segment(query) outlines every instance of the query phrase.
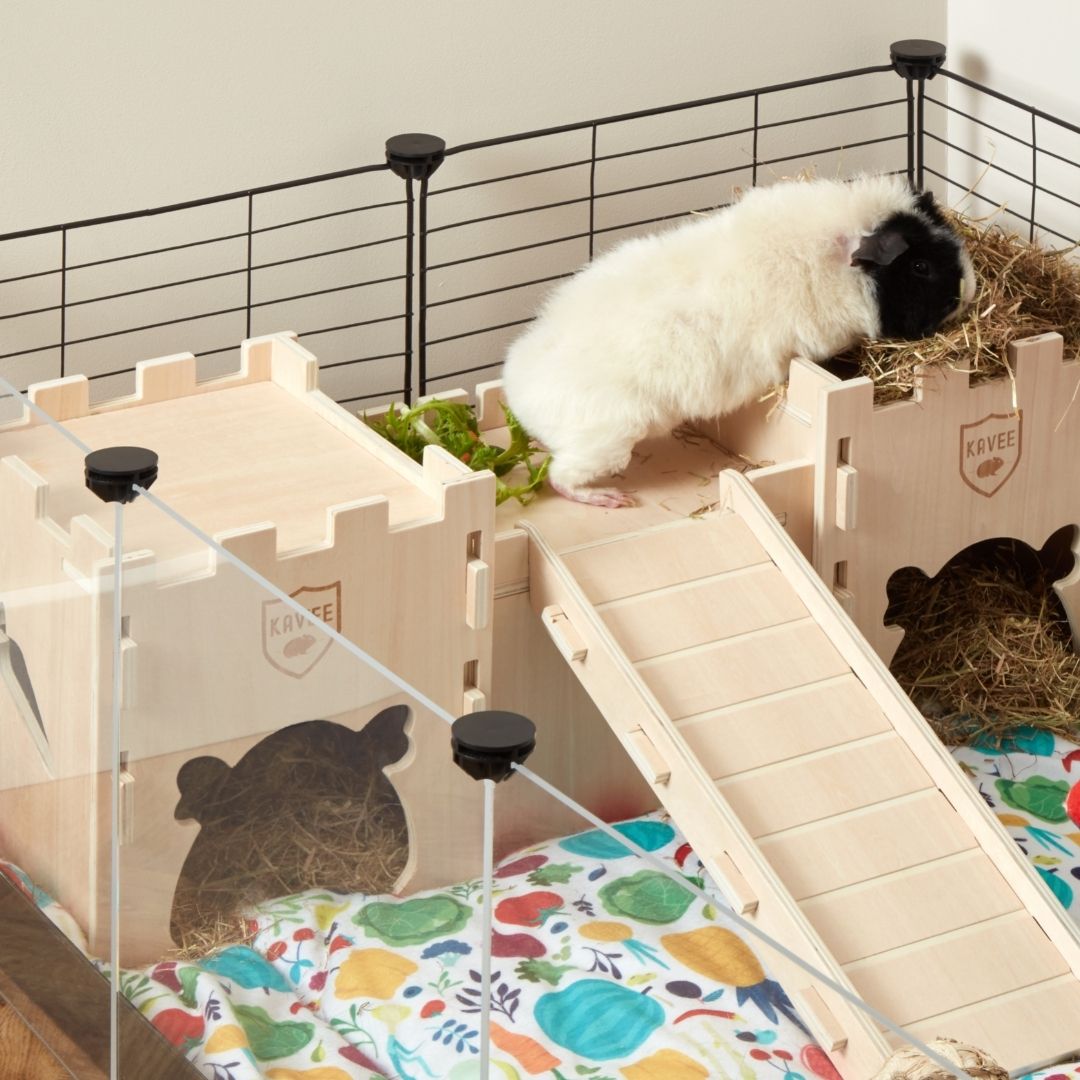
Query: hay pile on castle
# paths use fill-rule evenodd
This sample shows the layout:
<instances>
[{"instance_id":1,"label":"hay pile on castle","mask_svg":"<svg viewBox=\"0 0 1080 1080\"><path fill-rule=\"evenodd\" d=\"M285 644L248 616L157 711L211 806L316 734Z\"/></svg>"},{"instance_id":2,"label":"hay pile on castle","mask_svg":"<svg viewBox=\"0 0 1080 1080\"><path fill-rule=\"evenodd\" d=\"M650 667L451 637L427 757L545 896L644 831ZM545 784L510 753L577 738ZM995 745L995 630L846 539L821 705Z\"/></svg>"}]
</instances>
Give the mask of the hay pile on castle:
<instances>
[{"instance_id":1,"label":"hay pile on castle","mask_svg":"<svg viewBox=\"0 0 1080 1080\"><path fill-rule=\"evenodd\" d=\"M1080 743L1080 657L1072 650L1070 630L1062 605L1050 587L1054 578L1033 551L1014 540L988 541L960 554L932 581L914 567L898 572L890 583L887 622L902 626L906 632L891 665L892 673L947 745L960 745L976 740L999 741L1020 724L1048 730Z\"/></svg>"},{"instance_id":2,"label":"hay pile on castle","mask_svg":"<svg viewBox=\"0 0 1080 1080\"><path fill-rule=\"evenodd\" d=\"M882 403L910 396L916 386L918 367L937 364L971 368L973 382L1008 375L1007 345L1014 340L1053 331L1063 335L1067 360L1080 354L1080 266L1069 257L1072 250L1051 251L1009 232L992 221L976 220L950 210L949 217L967 243L977 278L977 293L969 314L961 321L922 341L877 340L864 343L837 358L856 366L858 374L873 380L876 403Z\"/></svg>"},{"instance_id":3,"label":"hay pile on castle","mask_svg":"<svg viewBox=\"0 0 1080 1080\"><path fill-rule=\"evenodd\" d=\"M897 575L890 586L890 609L886 621L904 626L906 633L891 666L894 674L947 745L964 744L977 738L1000 739L1019 724L1031 724L1080 742L1080 658L1075 654L1063 608L1051 588L1053 577L1031 552L1006 539L960 555L932 581L912 568ZM841 357L874 382L877 404L911 396L920 367L938 364L970 368L973 382L1010 376L1007 347L1011 341L1054 330L1063 336L1066 359L1080 355L1080 268L1066 251L1051 251L1006 231L995 222L977 221L954 212L950 216L968 244L977 277L977 294L968 317L923 341L870 341Z\"/></svg>"}]
</instances>

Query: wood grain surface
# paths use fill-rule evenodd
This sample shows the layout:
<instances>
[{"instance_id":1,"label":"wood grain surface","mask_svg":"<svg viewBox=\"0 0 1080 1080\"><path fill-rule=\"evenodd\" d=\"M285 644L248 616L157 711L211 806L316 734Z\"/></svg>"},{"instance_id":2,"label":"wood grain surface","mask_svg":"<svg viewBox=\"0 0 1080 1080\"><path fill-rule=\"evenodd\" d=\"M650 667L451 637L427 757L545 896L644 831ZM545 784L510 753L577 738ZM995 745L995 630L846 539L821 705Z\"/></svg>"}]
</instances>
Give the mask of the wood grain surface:
<instances>
[{"instance_id":1,"label":"wood grain surface","mask_svg":"<svg viewBox=\"0 0 1080 1080\"><path fill-rule=\"evenodd\" d=\"M4 1000L0 998L0 1080L70 1080L70 1073L60 1065L52 1055L34 1035L11 1006Z\"/></svg>"}]
</instances>

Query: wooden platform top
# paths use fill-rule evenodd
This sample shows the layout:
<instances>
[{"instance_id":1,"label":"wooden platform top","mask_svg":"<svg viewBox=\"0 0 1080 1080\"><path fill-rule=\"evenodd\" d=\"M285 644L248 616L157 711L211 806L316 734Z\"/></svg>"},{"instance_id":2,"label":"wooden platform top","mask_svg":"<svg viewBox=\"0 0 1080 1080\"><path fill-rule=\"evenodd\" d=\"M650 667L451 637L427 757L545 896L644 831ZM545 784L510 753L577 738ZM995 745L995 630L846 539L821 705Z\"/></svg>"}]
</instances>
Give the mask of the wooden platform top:
<instances>
[{"instance_id":1,"label":"wooden platform top","mask_svg":"<svg viewBox=\"0 0 1080 1080\"><path fill-rule=\"evenodd\" d=\"M576 547L657 526L682 522L694 515L700 515L716 505L718 475L723 469L744 467L747 463L722 445L714 424L695 427L700 434L692 436L684 430L638 443L624 476L613 479L611 484L634 494L636 506L611 510L572 502L555 494L547 487L526 507L514 500L505 501L497 510L496 527L501 533L526 520L540 530L559 554ZM484 433L490 442L505 446L509 436L503 428Z\"/></svg>"},{"instance_id":2,"label":"wooden platform top","mask_svg":"<svg viewBox=\"0 0 1080 1080\"><path fill-rule=\"evenodd\" d=\"M158 403L69 419L64 426L92 449L115 445L144 445L159 454L160 472L153 492L209 535L268 521L277 524L280 551L320 544L327 538L327 508L375 496L387 497L391 527L434 516L440 508L421 483L412 483L279 385L264 381ZM75 514L89 514L112 534L113 509L90 495L83 486L82 454L50 426L0 431L0 458L15 454L50 484L48 514L66 529ZM193 539L161 513L148 507L130 515L126 549L148 548L163 556L192 549Z\"/></svg>"}]
</instances>

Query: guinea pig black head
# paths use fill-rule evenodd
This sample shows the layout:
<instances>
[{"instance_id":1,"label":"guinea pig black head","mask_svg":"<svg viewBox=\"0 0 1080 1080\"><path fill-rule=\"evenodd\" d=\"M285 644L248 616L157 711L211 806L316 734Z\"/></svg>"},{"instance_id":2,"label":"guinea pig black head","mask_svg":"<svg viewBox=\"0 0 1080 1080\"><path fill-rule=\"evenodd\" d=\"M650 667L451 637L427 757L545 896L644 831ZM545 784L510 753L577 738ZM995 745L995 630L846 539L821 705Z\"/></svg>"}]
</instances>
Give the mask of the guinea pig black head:
<instances>
[{"instance_id":1,"label":"guinea pig black head","mask_svg":"<svg viewBox=\"0 0 1080 1080\"><path fill-rule=\"evenodd\" d=\"M860 268L873 279L880 320L880 336L888 338L916 339L928 336L966 308L974 295L974 273L962 239L948 224L930 193L922 193L916 197L914 210L893 213L872 234L862 237L852 256L852 265Z\"/></svg>"}]
</instances>

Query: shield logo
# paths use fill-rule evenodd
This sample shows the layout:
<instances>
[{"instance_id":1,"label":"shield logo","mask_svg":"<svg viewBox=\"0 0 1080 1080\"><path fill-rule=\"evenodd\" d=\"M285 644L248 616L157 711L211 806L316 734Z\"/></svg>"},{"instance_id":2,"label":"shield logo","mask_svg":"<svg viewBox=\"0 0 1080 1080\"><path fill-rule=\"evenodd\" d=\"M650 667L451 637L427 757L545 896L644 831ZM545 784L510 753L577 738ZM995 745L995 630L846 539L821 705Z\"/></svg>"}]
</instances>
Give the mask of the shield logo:
<instances>
[{"instance_id":1,"label":"shield logo","mask_svg":"<svg viewBox=\"0 0 1080 1080\"><path fill-rule=\"evenodd\" d=\"M1022 411L1006 414L991 414L974 423L960 425L960 474L965 483L979 494L989 498L996 494L1017 469L1022 453Z\"/></svg>"},{"instance_id":2,"label":"shield logo","mask_svg":"<svg viewBox=\"0 0 1080 1080\"><path fill-rule=\"evenodd\" d=\"M330 648L332 639L317 627L320 621L341 632L341 580L328 585L317 587L301 587L289 595L307 611L308 615L301 615L292 607L277 599L262 602L262 641L264 655L273 666L285 674L298 679L309 673Z\"/></svg>"}]
</instances>

